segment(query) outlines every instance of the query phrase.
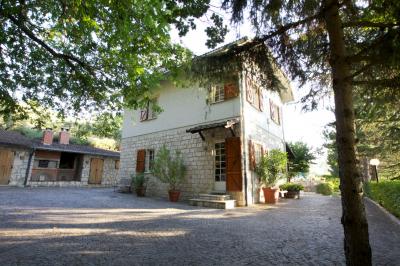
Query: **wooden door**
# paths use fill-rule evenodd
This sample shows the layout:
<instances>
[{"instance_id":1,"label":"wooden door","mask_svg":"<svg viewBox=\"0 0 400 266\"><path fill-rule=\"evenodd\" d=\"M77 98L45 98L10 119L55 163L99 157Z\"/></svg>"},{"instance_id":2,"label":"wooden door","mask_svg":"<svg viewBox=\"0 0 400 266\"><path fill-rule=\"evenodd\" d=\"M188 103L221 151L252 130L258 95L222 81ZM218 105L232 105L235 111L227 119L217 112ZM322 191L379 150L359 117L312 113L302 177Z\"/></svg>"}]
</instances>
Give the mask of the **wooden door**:
<instances>
[{"instance_id":1,"label":"wooden door","mask_svg":"<svg viewBox=\"0 0 400 266\"><path fill-rule=\"evenodd\" d=\"M13 152L9 150L0 150L0 185L6 185L10 182L9 181L11 174L13 162Z\"/></svg>"},{"instance_id":2,"label":"wooden door","mask_svg":"<svg viewBox=\"0 0 400 266\"><path fill-rule=\"evenodd\" d=\"M225 140L226 164L226 187L227 191L242 191L242 185L243 181L242 178L241 155L241 142L239 137L232 137Z\"/></svg>"},{"instance_id":3,"label":"wooden door","mask_svg":"<svg viewBox=\"0 0 400 266\"><path fill-rule=\"evenodd\" d=\"M90 171L88 183L91 184L101 184L103 173L103 168L104 160L102 159L96 158L92 158L91 161L90 167Z\"/></svg>"}]
</instances>

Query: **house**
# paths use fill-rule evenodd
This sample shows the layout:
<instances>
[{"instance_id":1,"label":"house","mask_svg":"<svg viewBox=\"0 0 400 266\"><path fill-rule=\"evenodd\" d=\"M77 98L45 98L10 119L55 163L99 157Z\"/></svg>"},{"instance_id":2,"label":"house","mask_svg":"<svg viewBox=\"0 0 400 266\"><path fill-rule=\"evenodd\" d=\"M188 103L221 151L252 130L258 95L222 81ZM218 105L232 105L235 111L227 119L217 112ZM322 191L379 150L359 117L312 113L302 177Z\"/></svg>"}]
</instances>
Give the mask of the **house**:
<instances>
[{"instance_id":1,"label":"house","mask_svg":"<svg viewBox=\"0 0 400 266\"><path fill-rule=\"evenodd\" d=\"M0 185L24 186L58 186L71 185L75 186L96 185L115 185L118 176L119 166L119 152L115 152L83 145L69 144L70 135L68 129L62 129L59 133L58 142L53 141L54 134L52 129L46 129L43 133L43 138L35 140L30 139L15 131L8 131L0 129Z\"/></svg>"},{"instance_id":2,"label":"house","mask_svg":"<svg viewBox=\"0 0 400 266\"><path fill-rule=\"evenodd\" d=\"M165 81L155 93L158 104L164 111L156 115L151 109L151 105L142 110L125 110L122 135L120 181L121 186L129 186L131 176L139 172L144 172L149 178L147 189L147 195L166 197L168 188L151 175L151 166L158 149L164 144L171 150L179 149L182 153L187 169L186 179L181 188L181 196L186 200L203 193L218 193L227 194L236 201L237 205L242 206L259 202L263 197L260 193L258 178L254 171L256 165L262 154L272 149L285 150L282 105L293 100L292 91L288 81L282 71L272 62L275 67L274 74L281 86L279 93L261 85L256 74L245 69L233 73L233 78L202 88L195 84L184 88L175 87L172 83ZM221 48L205 55L221 54L252 41L245 38L235 43ZM265 60L270 60L266 54Z\"/></svg>"}]
</instances>

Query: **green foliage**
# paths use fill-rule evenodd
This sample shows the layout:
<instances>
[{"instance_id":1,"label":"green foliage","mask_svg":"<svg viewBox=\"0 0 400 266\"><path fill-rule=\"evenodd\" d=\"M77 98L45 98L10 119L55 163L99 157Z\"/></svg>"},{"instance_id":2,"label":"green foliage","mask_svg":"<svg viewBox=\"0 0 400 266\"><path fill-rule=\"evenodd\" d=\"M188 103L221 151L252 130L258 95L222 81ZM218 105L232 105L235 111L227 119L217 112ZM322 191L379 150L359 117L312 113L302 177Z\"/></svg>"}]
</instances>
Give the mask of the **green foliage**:
<instances>
[{"instance_id":1,"label":"green foliage","mask_svg":"<svg viewBox=\"0 0 400 266\"><path fill-rule=\"evenodd\" d=\"M287 161L287 157L286 152L277 149L273 149L267 154L262 157L259 163L256 168L256 172L258 175L262 184L268 187L274 187L279 180L284 177L284 173L286 169Z\"/></svg>"},{"instance_id":2,"label":"green foliage","mask_svg":"<svg viewBox=\"0 0 400 266\"><path fill-rule=\"evenodd\" d=\"M299 142L290 143L288 144L290 148L293 152L295 157L293 158L289 158L288 163L288 174L289 178L291 178L299 174L307 174L309 171L310 165L316 158L312 151L312 150L306 143L298 141Z\"/></svg>"},{"instance_id":3,"label":"green foliage","mask_svg":"<svg viewBox=\"0 0 400 266\"><path fill-rule=\"evenodd\" d=\"M394 181L383 181L378 183L372 182L366 183L364 186L365 191L367 196L381 205L390 212L394 215L400 218L400 180L396 180Z\"/></svg>"},{"instance_id":4,"label":"green foliage","mask_svg":"<svg viewBox=\"0 0 400 266\"><path fill-rule=\"evenodd\" d=\"M156 155L154 162L153 169L153 175L160 179L161 182L169 184L170 190L177 190L178 186L184 181L186 170L182 156L180 151L176 150L174 157L170 152L164 144Z\"/></svg>"},{"instance_id":5,"label":"green foliage","mask_svg":"<svg viewBox=\"0 0 400 266\"><path fill-rule=\"evenodd\" d=\"M1 25L0 30L0 42L1 46L0 61L0 116L20 116L26 118L25 104L32 100L47 108L56 110L63 114L75 111L118 110L123 107L123 98L127 107L142 106L147 103L161 79L173 78L177 72L177 67L190 58L190 53L179 45L171 43L170 34L171 25L175 26L182 36L195 27L194 19L201 17L208 10L209 2L204 0L185 1L153 0L94 1L69 0L65 1L1 1L0 8ZM218 30L208 30L217 40L227 32L218 15L214 15L213 20L217 25L212 27Z\"/></svg>"},{"instance_id":6,"label":"green foliage","mask_svg":"<svg viewBox=\"0 0 400 266\"><path fill-rule=\"evenodd\" d=\"M133 175L131 177L131 181L132 185L135 189L137 188L146 187L148 180L142 172L141 174Z\"/></svg>"},{"instance_id":7,"label":"green foliage","mask_svg":"<svg viewBox=\"0 0 400 266\"><path fill-rule=\"evenodd\" d=\"M290 183L286 183L284 184L279 186L281 190L294 191L299 191L304 190L304 186L300 184Z\"/></svg>"},{"instance_id":8,"label":"green foliage","mask_svg":"<svg viewBox=\"0 0 400 266\"><path fill-rule=\"evenodd\" d=\"M323 195L332 195L334 191L334 189L332 183L328 182L326 183L321 183L317 185L316 186L316 193L322 194Z\"/></svg>"}]
</instances>

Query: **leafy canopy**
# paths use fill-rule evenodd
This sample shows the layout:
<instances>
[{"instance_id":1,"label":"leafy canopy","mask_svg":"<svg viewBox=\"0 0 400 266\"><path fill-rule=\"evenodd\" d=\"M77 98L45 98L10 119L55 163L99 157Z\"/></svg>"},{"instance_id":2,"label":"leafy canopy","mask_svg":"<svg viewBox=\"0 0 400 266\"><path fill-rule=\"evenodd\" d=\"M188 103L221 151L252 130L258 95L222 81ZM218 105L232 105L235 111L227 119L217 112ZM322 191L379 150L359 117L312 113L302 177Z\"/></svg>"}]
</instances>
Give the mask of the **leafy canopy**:
<instances>
[{"instance_id":1,"label":"leafy canopy","mask_svg":"<svg viewBox=\"0 0 400 266\"><path fill-rule=\"evenodd\" d=\"M294 155L294 158L289 158L288 163L288 173L289 177L293 177L299 174L307 174L309 171L310 165L316 158L312 150L306 143L298 141L299 142L290 143L288 144Z\"/></svg>"},{"instance_id":2,"label":"leafy canopy","mask_svg":"<svg viewBox=\"0 0 400 266\"><path fill-rule=\"evenodd\" d=\"M95 110L120 110L122 106L135 107L146 104L151 98L151 90L156 88L161 79L171 78L175 75L177 67L189 58L190 53L179 45L172 43L170 37L171 26L175 26L181 35L186 34L188 30L196 27L194 19L201 17L209 9L209 0L178 1L166 0L132 0L120 1L90 0L48 1L26 0L2 0L0 4L0 115L7 116L14 114L26 118L26 105L35 108L32 103L64 113L83 111L88 112ZM212 20L220 25L208 28L216 40L226 31L218 15L214 15ZM164 76L168 71L169 77Z\"/></svg>"}]
</instances>

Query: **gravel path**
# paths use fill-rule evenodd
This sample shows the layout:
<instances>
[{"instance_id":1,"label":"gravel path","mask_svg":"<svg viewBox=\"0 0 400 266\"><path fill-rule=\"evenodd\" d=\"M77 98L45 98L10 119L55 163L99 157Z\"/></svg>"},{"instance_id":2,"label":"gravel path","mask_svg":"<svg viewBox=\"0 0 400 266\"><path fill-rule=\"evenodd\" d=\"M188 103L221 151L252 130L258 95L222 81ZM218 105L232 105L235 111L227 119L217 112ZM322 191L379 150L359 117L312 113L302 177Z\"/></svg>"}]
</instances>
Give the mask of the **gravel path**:
<instances>
[{"instance_id":1,"label":"gravel path","mask_svg":"<svg viewBox=\"0 0 400 266\"><path fill-rule=\"evenodd\" d=\"M336 197L328 197L307 193L299 200L285 200L273 207L263 205L226 211L192 207L184 203L170 203L163 200L148 198L138 198L132 195L116 193L111 189L65 188L22 188L0 187L0 265L340 265L344 264L343 245L343 232L340 222L340 199ZM374 265L400 265L400 225L386 216L377 206L367 202L367 208L373 252Z\"/></svg>"}]
</instances>

